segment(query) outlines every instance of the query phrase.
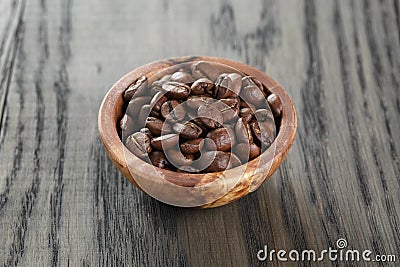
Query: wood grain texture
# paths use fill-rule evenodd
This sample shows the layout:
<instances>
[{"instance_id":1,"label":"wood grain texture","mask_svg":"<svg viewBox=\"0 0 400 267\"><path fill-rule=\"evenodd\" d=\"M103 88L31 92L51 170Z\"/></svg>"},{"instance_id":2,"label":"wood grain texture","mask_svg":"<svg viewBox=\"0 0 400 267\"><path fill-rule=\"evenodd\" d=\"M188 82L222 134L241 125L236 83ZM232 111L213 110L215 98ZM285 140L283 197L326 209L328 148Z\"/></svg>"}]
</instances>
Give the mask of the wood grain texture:
<instances>
[{"instance_id":1,"label":"wood grain texture","mask_svg":"<svg viewBox=\"0 0 400 267\"><path fill-rule=\"evenodd\" d=\"M167 1L94 1L2 0L0 7L0 265L5 266L196 266L258 266L267 264L258 260L256 253L266 245L271 249L314 249L318 251L336 246L336 239L345 238L352 249L370 249L374 254L395 254L400 261L400 57L400 20L398 0L364 1L271 1ZM282 85L292 98L298 114L298 132L293 146L287 158L278 170L259 190L232 204L209 210L196 210L175 208L155 201L127 182L119 173L106 155L97 134L97 112L105 93L124 74L141 65L156 60L185 55L205 55L223 57L248 64L265 72ZM352 266L356 263L323 261L328 266ZM297 262L284 264L275 260L273 266L298 266ZM304 262L304 266L319 266L320 263ZM380 267L391 264L375 263Z\"/></svg>"}]
</instances>

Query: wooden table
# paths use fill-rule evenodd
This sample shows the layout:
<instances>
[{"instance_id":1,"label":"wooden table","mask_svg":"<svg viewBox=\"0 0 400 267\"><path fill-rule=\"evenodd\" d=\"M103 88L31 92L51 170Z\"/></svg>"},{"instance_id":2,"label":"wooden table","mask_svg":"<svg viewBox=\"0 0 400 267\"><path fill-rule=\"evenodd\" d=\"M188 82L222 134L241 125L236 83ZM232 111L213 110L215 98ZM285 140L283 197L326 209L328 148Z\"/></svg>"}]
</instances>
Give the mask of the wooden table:
<instances>
[{"instance_id":1,"label":"wooden table","mask_svg":"<svg viewBox=\"0 0 400 267\"><path fill-rule=\"evenodd\" d=\"M256 266L271 263L257 259L257 252L267 246L269 250L312 250L337 249L337 239L347 240L347 249L371 250L373 255L394 255L400 263L400 40L399 0L365 1L210 1L90 1L2 0L0 6L0 263L5 266L99 266ZM105 93L122 75L143 64L159 59L184 55L206 55L222 57L243 62L262 70L279 82L291 96L298 113L298 132L293 146L286 160L275 174L256 192L230 205L208 210L183 209L169 206L154 200L135 188L122 177L106 156L97 134L97 112ZM290 262L286 265L355 265L354 262L332 261L326 258L323 262ZM283 265L274 255L273 265Z\"/></svg>"}]
</instances>

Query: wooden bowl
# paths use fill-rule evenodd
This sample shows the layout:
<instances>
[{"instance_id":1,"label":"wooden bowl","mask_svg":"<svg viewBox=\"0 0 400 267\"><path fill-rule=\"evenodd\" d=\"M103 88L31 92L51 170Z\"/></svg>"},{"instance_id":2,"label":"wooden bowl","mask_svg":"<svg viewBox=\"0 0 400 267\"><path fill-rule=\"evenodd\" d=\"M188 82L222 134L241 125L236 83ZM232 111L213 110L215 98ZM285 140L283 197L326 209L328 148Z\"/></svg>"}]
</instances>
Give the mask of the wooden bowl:
<instances>
[{"instance_id":1,"label":"wooden bowl","mask_svg":"<svg viewBox=\"0 0 400 267\"><path fill-rule=\"evenodd\" d=\"M221 206L236 200L255 190L268 178L275 172L286 156L294 140L297 126L296 113L291 99L280 85L264 73L247 65L222 58L200 56L198 57L186 57L161 60L139 67L124 76L109 90L100 107L98 118L98 128L101 140L110 159L127 179L133 184L153 197L168 204L185 207L194 207L207 208ZM157 168L146 163L128 151L121 141L117 131L117 126L123 115L123 94L127 87L143 75L150 76L164 69L178 64L199 61L205 61L225 64L257 79L267 88L281 99L283 108L281 116L278 122L278 133L273 145L256 158L244 165L222 172L199 174L180 173Z\"/></svg>"}]
</instances>

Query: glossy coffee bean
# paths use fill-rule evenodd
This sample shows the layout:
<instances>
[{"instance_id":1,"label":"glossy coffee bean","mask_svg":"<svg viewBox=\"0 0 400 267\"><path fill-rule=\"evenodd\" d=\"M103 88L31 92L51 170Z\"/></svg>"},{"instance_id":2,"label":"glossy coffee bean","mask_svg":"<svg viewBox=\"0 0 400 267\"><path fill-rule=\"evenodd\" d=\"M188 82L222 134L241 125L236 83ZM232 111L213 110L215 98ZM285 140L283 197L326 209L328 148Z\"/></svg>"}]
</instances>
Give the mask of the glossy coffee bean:
<instances>
[{"instance_id":1,"label":"glossy coffee bean","mask_svg":"<svg viewBox=\"0 0 400 267\"><path fill-rule=\"evenodd\" d=\"M239 102L239 98L234 97L236 98L230 98L218 100L218 101L212 104L212 106L219 110L221 113L223 117L223 122L226 123L231 121L238 117L239 113L239 107L240 103Z\"/></svg>"},{"instance_id":2,"label":"glossy coffee bean","mask_svg":"<svg viewBox=\"0 0 400 267\"><path fill-rule=\"evenodd\" d=\"M120 123L120 127L122 131L122 136L125 138L129 136L134 133L137 129L137 127L134 122L134 121L129 115L125 114L121 120Z\"/></svg>"},{"instance_id":3,"label":"glossy coffee bean","mask_svg":"<svg viewBox=\"0 0 400 267\"><path fill-rule=\"evenodd\" d=\"M185 104L188 108L195 109L197 110L200 106L209 105L215 102L215 101L211 96L207 95L192 95L188 97L188 98L185 102Z\"/></svg>"},{"instance_id":4,"label":"glossy coffee bean","mask_svg":"<svg viewBox=\"0 0 400 267\"><path fill-rule=\"evenodd\" d=\"M215 151L217 152L210 151L212 152L206 152L202 155L205 157L213 157L214 155L214 158L210 165L203 171L207 172L215 172L224 171L229 166L230 156L228 153L220 151Z\"/></svg>"},{"instance_id":5,"label":"glossy coffee bean","mask_svg":"<svg viewBox=\"0 0 400 267\"><path fill-rule=\"evenodd\" d=\"M170 125L159 119L154 117L148 117L145 124L152 134L156 136L160 136L162 132L163 131L165 131L167 133L171 130Z\"/></svg>"},{"instance_id":6,"label":"glossy coffee bean","mask_svg":"<svg viewBox=\"0 0 400 267\"><path fill-rule=\"evenodd\" d=\"M274 115L274 116L279 117L282 111L282 104L280 99L277 95L273 94L270 94L267 99L268 102Z\"/></svg>"},{"instance_id":7,"label":"glossy coffee bean","mask_svg":"<svg viewBox=\"0 0 400 267\"><path fill-rule=\"evenodd\" d=\"M134 83L130 85L124 94L124 100L127 102L129 102L132 98L134 95L139 96L145 95L147 90L147 87L148 85L146 76L142 76Z\"/></svg>"},{"instance_id":8,"label":"glossy coffee bean","mask_svg":"<svg viewBox=\"0 0 400 267\"><path fill-rule=\"evenodd\" d=\"M242 83L242 77L241 75L236 73L232 73L228 74L224 73L219 76L216 82L214 91L213 92L213 97L219 99L238 96L240 94Z\"/></svg>"},{"instance_id":9,"label":"glossy coffee bean","mask_svg":"<svg viewBox=\"0 0 400 267\"><path fill-rule=\"evenodd\" d=\"M183 106L176 100L167 100L161 107L160 112L163 118L164 118L169 121L174 122L181 121L184 119L186 112Z\"/></svg>"},{"instance_id":10,"label":"glossy coffee bean","mask_svg":"<svg viewBox=\"0 0 400 267\"><path fill-rule=\"evenodd\" d=\"M140 132L136 132L128 137L125 144L129 151L131 152L138 157L142 158L146 157L148 153L152 151L150 143L150 137L146 134Z\"/></svg>"},{"instance_id":11,"label":"glossy coffee bean","mask_svg":"<svg viewBox=\"0 0 400 267\"><path fill-rule=\"evenodd\" d=\"M151 96L142 96L140 97L133 97L131 101L129 102L127 107L126 114L130 115L132 118L136 118L139 114L139 112L143 105L149 104L152 98Z\"/></svg>"},{"instance_id":12,"label":"glossy coffee bean","mask_svg":"<svg viewBox=\"0 0 400 267\"><path fill-rule=\"evenodd\" d=\"M171 74L167 74L160 78L160 79L153 82L151 86L151 90L154 92L157 92L162 91L162 87L166 82L170 81Z\"/></svg>"},{"instance_id":13,"label":"glossy coffee bean","mask_svg":"<svg viewBox=\"0 0 400 267\"><path fill-rule=\"evenodd\" d=\"M150 103L150 105L152 108L152 109L150 113L151 115L156 117L160 116L160 113L161 107L168 99L166 95L162 92L157 92L152 99Z\"/></svg>"},{"instance_id":14,"label":"glossy coffee bean","mask_svg":"<svg viewBox=\"0 0 400 267\"><path fill-rule=\"evenodd\" d=\"M179 100L185 99L190 95L191 89L188 85L182 83L176 82L166 82L166 83L162 85L162 89L165 93L166 91L166 96L172 99L176 99Z\"/></svg>"},{"instance_id":15,"label":"glossy coffee bean","mask_svg":"<svg viewBox=\"0 0 400 267\"><path fill-rule=\"evenodd\" d=\"M179 168L180 166L189 165L194 161L192 159L187 157L178 150L173 148L170 149L165 151L167 157L174 166Z\"/></svg>"},{"instance_id":16,"label":"glossy coffee bean","mask_svg":"<svg viewBox=\"0 0 400 267\"><path fill-rule=\"evenodd\" d=\"M275 126L273 121L271 120L267 120L269 121L264 121L260 122L256 121L252 121L250 124L252 131L254 137L255 137L254 141L258 144L262 144L267 147L269 147L272 143L275 137Z\"/></svg>"},{"instance_id":17,"label":"glossy coffee bean","mask_svg":"<svg viewBox=\"0 0 400 267\"><path fill-rule=\"evenodd\" d=\"M177 134L178 132L179 136L185 139L193 139L197 138L202 134L203 130L199 126L194 123L190 122L187 122L183 124L181 123L177 123L173 125L173 129Z\"/></svg>"},{"instance_id":18,"label":"glossy coffee bean","mask_svg":"<svg viewBox=\"0 0 400 267\"><path fill-rule=\"evenodd\" d=\"M139 112L138 119L137 123L140 125L144 125L148 116L149 116L150 112L150 105L143 105Z\"/></svg>"},{"instance_id":19,"label":"glossy coffee bean","mask_svg":"<svg viewBox=\"0 0 400 267\"><path fill-rule=\"evenodd\" d=\"M188 154L195 154L199 152L202 148L204 144L204 139L202 138L198 138L194 139L188 140L180 144L180 148L183 153Z\"/></svg>"},{"instance_id":20,"label":"glossy coffee bean","mask_svg":"<svg viewBox=\"0 0 400 267\"><path fill-rule=\"evenodd\" d=\"M254 114L255 119L259 122L261 122L269 120L274 120L274 117L272 111L268 109L258 109Z\"/></svg>"},{"instance_id":21,"label":"glossy coffee bean","mask_svg":"<svg viewBox=\"0 0 400 267\"><path fill-rule=\"evenodd\" d=\"M240 110L240 117L244 120L248 122L250 122L250 121L253 117L254 112L253 112L251 108L243 108L241 109Z\"/></svg>"},{"instance_id":22,"label":"glossy coffee bean","mask_svg":"<svg viewBox=\"0 0 400 267\"><path fill-rule=\"evenodd\" d=\"M171 81L187 84L190 84L194 82L194 78L191 75L191 74L181 71L176 71L178 72L173 73L170 78Z\"/></svg>"},{"instance_id":23,"label":"glossy coffee bean","mask_svg":"<svg viewBox=\"0 0 400 267\"><path fill-rule=\"evenodd\" d=\"M206 92L211 92L214 86L213 82L210 80L206 78L201 78L197 80L192 84L191 89L192 94L197 95L201 95L205 93Z\"/></svg>"},{"instance_id":24,"label":"glossy coffee bean","mask_svg":"<svg viewBox=\"0 0 400 267\"><path fill-rule=\"evenodd\" d=\"M242 163L245 163L257 157L261 154L261 148L255 144L253 143L239 143L233 147L232 151L238 156Z\"/></svg>"},{"instance_id":25,"label":"glossy coffee bean","mask_svg":"<svg viewBox=\"0 0 400 267\"><path fill-rule=\"evenodd\" d=\"M248 122L242 118L239 118L239 119L236 124L235 129L236 137L239 143L240 142L245 142L243 143L249 142L253 142L252 131Z\"/></svg>"},{"instance_id":26,"label":"glossy coffee bean","mask_svg":"<svg viewBox=\"0 0 400 267\"><path fill-rule=\"evenodd\" d=\"M232 68L222 64L217 64L204 61L200 61L193 64L192 63L191 69L192 75L195 79L206 78L210 79L211 81L215 82L218 76L223 73L229 73L234 72Z\"/></svg>"},{"instance_id":27,"label":"glossy coffee bean","mask_svg":"<svg viewBox=\"0 0 400 267\"><path fill-rule=\"evenodd\" d=\"M171 166L164 153L160 151L152 151L154 152L150 153L149 157L152 164L157 167L160 168L164 169L169 167Z\"/></svg>"},{"instance_id":28,"label":"glossy coffee bean","mask_svg":"<svg viewBox=\"0 0 400 267\"><path fill-rule=\"evenodd\" d=\"M212 106L200 106L198 109L197 113L199 120L200 124L201 123L208 128L215 128L220 127L223 123L223 116L220 111L216 108Z\"/></svg>"},{"instance_id":29,"label":"glossy coffee bean","mask_svg":"<svg viewBox=\"0 0 400 267\"><path fill-rule=\"evenodd\" d=\"M227 168L228 169L234 168L238 166L242 165L242 163L238 156L233 153L227 152L228 156L229 154L230 160L230 161Z\"/></svg>"},{"instance_id":30,"label":"glossy coffee bean","mask_svg":"<svg viewBox=\"0 0 400 267\"><path fill-rule=\"evenodd\" d=\"M151 144L154 149L159 150L163 150L171 148L179 143L179 135L177 134L166 134L158 137L156 137L151 139Z\"/></svg>"},{"instance_id":31,"label":"glossy coffee bean","mask_svg":"<svg viewBox=\"0 0 400 267\"><path fill-rule=\"evenodd\" d=\"M253 86L247 86L242 89L241 94L241 95L243 99L247 104L247 105L251 105L251 104L257 107L264 107L268 104L267 103L262 90L261 90L255 85Z\"/></svg>"},{"instance_id":32,"label":"glossy coffee bean","mask_svg":"<svg viewBox=\"0 0 400 267\"><path fill-rule=\"evenodd\" d=\"M212 140L216 146L217 151L226 151L230 150L233 145L235 144L235 136L232 130L227 128L218 128L210 131L206 136L208 138ZM212 149L207 146L210 146L206 142L207 148Z\"/></svg>"}]
</instances>

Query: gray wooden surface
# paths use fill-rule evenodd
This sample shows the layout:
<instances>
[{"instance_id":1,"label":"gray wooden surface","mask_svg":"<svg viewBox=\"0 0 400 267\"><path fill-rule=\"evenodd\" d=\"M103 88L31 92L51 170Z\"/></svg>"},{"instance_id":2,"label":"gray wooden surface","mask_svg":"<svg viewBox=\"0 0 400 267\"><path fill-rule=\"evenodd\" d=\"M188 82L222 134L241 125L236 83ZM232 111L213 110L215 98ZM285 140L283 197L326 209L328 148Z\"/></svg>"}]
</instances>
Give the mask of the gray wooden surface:
<instances>
[{"instance_id":1,"label":"gray wooden surface","mask_svg":"<svg viewBox=\"0 0 400 267\"><path fill-rule=\"evenodd\" d=\"M338 238L346 238L349 248L362 250L369 249L374 254L395 254L400 263L400 40L399 0L271 1L154 1L0 0L0 265L11 266L255 266L268 264L257 259L257 252L266 245L271 249L313 249L317 251L334 247ZM134 68L154 60L183 55L208 55L228 58L246 63L266 72L283 86L292 98L298 113L298 133L291 151L277 172L256 192L232 204L211 210L197 210L176 208L157 202L130 185L117 171L105 154L97 133L97 111L104 95L115 81ZM340 266L357 264L351 262L325 261L321 263L305 262L286 265ZM377 262L372 265L385 266L390 264ZM272 265L284 264L275 260Z\"/></svg>"}]
</instances>

